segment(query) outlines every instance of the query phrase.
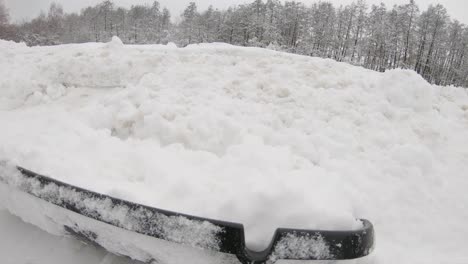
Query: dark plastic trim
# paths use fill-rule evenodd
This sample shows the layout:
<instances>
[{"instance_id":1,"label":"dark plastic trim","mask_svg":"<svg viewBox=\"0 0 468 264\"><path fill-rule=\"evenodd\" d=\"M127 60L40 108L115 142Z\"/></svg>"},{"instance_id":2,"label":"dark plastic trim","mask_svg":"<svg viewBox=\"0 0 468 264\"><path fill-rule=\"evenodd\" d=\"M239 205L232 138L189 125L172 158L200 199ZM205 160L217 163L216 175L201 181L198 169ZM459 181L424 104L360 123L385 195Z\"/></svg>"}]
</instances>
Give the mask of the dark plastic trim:
<instances>
[{"instance_id":1,"label":"dark plastic trim","mask_svg":"<svg viewBox=\"0 0 468 264\"><path fill-rule=\"evenodd\" d=\"M301 260L339 260L354 259L366 256L372 251L374 244L374 232L373 225L367 220L361 220L364 227L358 230L344 231L308 230L278 228L275 232L271 243L265 250L259 252L248 249L245 243L244 228L242 224L229 222L194 216L156 208L135 203L112 197L74 186L34 172L21 167L16 167L24 177L31 179L36 179L43 186L54 184L60 187L64 187L92 198L103 199L109 199L113 205L124 205L133 210L145 210L170 217L176 217L180 216L195 221L206 221L216 226L220 227L223 231L218 234L219 248L219 252L236 255L239 260L244 264L257 264L272 263L279 259L270 258L274 253L276 245L285 237L293 233L295 237L302 237L307 238L320 236L323 241L328 245L330 254L315 256L293 257L287 256L280 257L280 259ZM38 196L31 192L27 192L30 194L51 203L84 216L130 231L154 237L160 239L165 239L152 228L147 228L147 230L131 230L115 224L104 219L99 215L89 213L84 210L77 208L74 204L58 203ZM64 227L71 233L85 238L83 239L94 241L94 234L88 235L79 230L73 230L69 227Z\"/></svg>"}]
</instances>

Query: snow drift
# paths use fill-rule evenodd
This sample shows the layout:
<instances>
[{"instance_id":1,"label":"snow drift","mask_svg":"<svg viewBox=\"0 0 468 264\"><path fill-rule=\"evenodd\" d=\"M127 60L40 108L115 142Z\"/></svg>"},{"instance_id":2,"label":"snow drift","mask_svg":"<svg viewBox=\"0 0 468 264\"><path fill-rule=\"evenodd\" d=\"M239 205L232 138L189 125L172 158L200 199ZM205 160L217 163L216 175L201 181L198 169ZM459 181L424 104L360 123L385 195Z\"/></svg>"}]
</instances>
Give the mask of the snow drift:
<instances>
[{"instance_id":1,"label":"snow drift","mask_svg":"<svg viewBox=\"0 0 468 264\"><path fill-rule=\"evenodd\" d=\"M461 88L431 86L413 71L397 70L380 73L328 60L293 55L261 49L235 47L223 44L192 45L182 49L172 46L126 46L116 39L106 44L87 44L29 48L21 44L0 41L0 122L4 128L0 130L0 158L68 183L123 199L183 213L244 223L249 246L263 249L277 227L317 229L352 229L361 227L357 218L370 218L375 226L378 242L375 253L359 263L418 263L463 262L468 260L461 245L467 244L466 212L468 177L468 92Z\"/></svg>"}]
</instances>

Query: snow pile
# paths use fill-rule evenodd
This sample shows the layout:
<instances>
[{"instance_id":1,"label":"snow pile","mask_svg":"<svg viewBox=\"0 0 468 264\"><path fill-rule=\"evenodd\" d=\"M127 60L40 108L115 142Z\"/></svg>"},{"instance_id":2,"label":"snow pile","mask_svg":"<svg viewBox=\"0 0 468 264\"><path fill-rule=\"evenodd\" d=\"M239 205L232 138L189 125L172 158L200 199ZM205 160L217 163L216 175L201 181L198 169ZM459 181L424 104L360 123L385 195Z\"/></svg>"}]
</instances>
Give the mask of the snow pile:
<instances>
[{"instance_id":1,"label":"snow pile","mask_svg":"<svg viewBox=\"0 0 468 264\"><path fill-rule=\"evenodd\" d=\"M0 41L0 121L7 129L0 130L0 159L6 159L32 170L84 188L144 204L194 215L244 223L249 246L258 249L265 249L276 227L319 229L355 229L362 225L356 218L368 218L375 224L378 243L375 254L366 260L376 263L429 263L467 261L461 245L467 243L466 211L468 179L464 176L468 166L468 93L462 88L432 86L412 71L397 70L379 73L328 60L293 55L262 49L233 47L225 44L195 45L180 49L173 46L127 46L115 39L109 43L27 48L23 45Z\"/></svg>"}]
</instances>

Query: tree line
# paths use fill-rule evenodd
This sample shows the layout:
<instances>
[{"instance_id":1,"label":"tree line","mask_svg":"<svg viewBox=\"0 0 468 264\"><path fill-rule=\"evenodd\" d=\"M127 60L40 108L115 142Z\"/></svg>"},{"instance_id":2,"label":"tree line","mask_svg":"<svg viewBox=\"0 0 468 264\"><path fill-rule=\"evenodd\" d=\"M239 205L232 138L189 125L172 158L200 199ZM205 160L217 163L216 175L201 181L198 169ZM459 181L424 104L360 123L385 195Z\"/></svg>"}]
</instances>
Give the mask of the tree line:
<instances>
[{"instance_id":1,"label":"tree line","mask_svg":"<svg viewBox=\"0 0 468 264\"><path fill-rule=\"evenodd\" d=\"M335 6L328 1L319 1L309 6L297 1L256 0L249 4L233 6L224 10L214 9L211 5L208 9L199 11L195 3L190 3L179 17L172 19L169 10L160 6L157 1L146 5L134 5L129 8L118 7L110 0L104 1L98 5L84 8L80 13L65 13L60 5L53 3L48 10L30 21L12 25L8 23L8 12L0 0L0 38L25 42L29 45L52 45L68 43L99 42L108 41L114 35L119 36L124 43L139 44L176 42L179 46L205 42L223 42L237 45L269 48L298 54L336 59L377 71L398 68L413 69L430 82L440 85L452 85L468 87L468 27L456 20L451 19L442 5L431 5L422 12L414 0L409 0L407 4L395 5L390 8L383 4L369 6L364 0L360 0L348 5Z\"/></svg>"}]
</instances>

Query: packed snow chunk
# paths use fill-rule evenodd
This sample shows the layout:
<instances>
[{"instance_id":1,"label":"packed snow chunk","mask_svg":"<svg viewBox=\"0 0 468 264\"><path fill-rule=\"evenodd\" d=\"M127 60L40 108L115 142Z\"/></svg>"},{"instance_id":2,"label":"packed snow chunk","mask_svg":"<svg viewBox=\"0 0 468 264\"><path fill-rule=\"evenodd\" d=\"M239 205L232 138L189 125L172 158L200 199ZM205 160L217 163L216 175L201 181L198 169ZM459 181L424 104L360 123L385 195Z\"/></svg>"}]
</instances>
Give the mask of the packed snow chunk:
<instances>
[{"instance_id":1,"label":"packed snow chunk","mask_svg":"<svg viewBox=\"0 0 468 264\"><path fill-rule=\"evenodd\" d=\"M166 46L170 48L177 48L177 45L173 42L169 42L169 44L168 42Z\"/></svg>"},{"instance_id":2,"label":"packed snow chunk","mask_svg":"<svg viewBox=\"0 0 468 264\"><path fill-rule=\"evenodd\" d=\"M267 247L276 228L351 230L363 227L358 218L367 218L375 225L378 244L374 255L358 263L413 263L468 262L465 251L460 245L468 244L467 205L468 136L468 94L466 89L430 85L412 71L396 70L380 73L334 61L288 54L264 49L235 47L227 44L204 44L175 49L172 45L123 45L117 38L108 43L94 43L31 48L9 42L0 42L0 124L0 158L73 185L146 205L193 215L241 223L245 225L247 245L260 251ZM289 239L285 244L315 244L301 253L278 250L279 254L326 254L317 236L306 240ZM174 241L193 241L197 237L180 230L167 236ZM13 210L18 203L8 198L2 205ZM110 216L115 218L126 208L116 208ZM96 202L95 210L105 209L105 202ZM173 226L185 226L182 220Z\"/></svg>"},{"instance_id":3,"label":"packed snow chunk","mask_svg":"<svg viewBox=\"0 0 468 264\"><path fill-rule=\"evenodd\" d=\"M120 38L116 36L113 36L111 40L107 45L109 48L118 48L123 46L124 45Z\"/></svg>"}]
</instances>

